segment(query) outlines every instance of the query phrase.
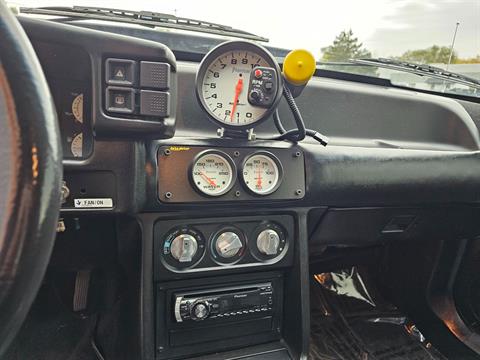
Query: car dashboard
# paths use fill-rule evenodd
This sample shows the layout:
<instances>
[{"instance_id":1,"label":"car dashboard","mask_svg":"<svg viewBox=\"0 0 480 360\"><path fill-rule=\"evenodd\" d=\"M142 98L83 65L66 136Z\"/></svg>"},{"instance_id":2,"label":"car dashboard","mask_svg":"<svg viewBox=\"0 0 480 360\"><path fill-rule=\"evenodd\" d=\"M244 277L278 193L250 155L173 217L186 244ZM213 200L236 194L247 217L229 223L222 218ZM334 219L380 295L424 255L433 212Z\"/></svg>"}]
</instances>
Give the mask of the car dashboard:
<instances>
[{"instance_id":1,"label":"car dashboard","mask_svg":"<svg viewBox=\"0 0 480 360\"><path fill-rule=\"evenodd\" d=\"M480 105L463 100L315 75L297 101L307 126L327 134L332 141L325 147L311 140L295 143L270 139L277 131L270 117L255 128L256 139L218 137L218 126L211 121L196 97L197 60L178 59L151 31L147 41L124 29L122 34L24 17L19 17L44 69L57 110L64 156L64 183L61 215L68 228L82 219L94 219L102 226L113 218L137 223L139 243L137 290L133 298L137 311L134 323L139 330L137 345L125 353L145 359L181 359L203 355L209 358L299 358L308 352L309 326L309 277L328 249L370 248L389 242L420 238L432 232L440 218L446 226L452 221L471 222L465 211L480 201L479 133ZM222 177L215 186L205 173L210 165L221 169ZM279 115L292 127L291 113L283 99L279 104ZM256 162L268 168L263 178L254 171Z\"/></svg>"}]
</instances>

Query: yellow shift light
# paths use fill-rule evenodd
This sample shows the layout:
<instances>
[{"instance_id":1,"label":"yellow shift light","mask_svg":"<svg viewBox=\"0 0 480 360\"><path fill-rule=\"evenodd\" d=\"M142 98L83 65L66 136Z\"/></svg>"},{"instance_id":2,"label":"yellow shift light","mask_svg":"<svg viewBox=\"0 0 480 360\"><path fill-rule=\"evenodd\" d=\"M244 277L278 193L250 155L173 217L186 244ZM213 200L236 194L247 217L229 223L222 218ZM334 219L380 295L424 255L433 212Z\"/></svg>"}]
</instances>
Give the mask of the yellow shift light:
<instances>
[{"instance_id":1,"label":"yellow shift light","mask_svg":"<svg viewBox=\"0 0 480 360\"><path fill-rule=\"evenodd\" d=\"M290 83L295 86L301 86L306 84L310 79L313 75L316 69L316 62L314 57L309 51L302 49L292 50L292 51L288 53L284 60L283 67L283 74L286 80Z\"/></svg>"}]
</instances>

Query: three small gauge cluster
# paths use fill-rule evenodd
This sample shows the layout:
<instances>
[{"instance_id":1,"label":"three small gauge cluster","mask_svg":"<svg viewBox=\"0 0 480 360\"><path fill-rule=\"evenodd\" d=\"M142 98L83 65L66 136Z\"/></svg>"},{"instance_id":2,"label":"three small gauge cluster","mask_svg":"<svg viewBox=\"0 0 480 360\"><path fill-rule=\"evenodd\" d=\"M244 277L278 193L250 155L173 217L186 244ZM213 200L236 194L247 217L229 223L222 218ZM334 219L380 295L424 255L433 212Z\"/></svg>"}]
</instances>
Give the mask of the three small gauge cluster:
<instances>
[{"instance_id":1,"label":"three small gauge cluster","mask_svg":"<svg viewBox=\"0 0 480 360\"><path fill-rule=\"evenodd\" d=\"M207 150L197 155L193 163L191 170L191 180L196 190L205 195L215 197L223 195L227 193L231 190L237 179L237 170L234 162L230 156L222 151L212 150ZM241 181L248 191L256 195L267 195L276 191L281 183L283 175L282 165L276 156L269 152L265 151L259 151L250 155L244 160L242 165L238 172Z\"/></svg>"}]
</instances>

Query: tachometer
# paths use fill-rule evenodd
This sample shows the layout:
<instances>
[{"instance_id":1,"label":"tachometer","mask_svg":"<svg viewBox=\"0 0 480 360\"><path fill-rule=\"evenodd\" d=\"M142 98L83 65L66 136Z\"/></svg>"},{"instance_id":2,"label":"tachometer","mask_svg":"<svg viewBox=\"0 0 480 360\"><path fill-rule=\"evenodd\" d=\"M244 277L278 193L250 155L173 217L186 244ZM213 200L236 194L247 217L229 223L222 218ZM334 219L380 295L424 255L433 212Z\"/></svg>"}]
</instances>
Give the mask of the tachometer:
<instances>
[{"instance_id":1,"label":"tachometer","mask_svg":"<svg viewBox=\"0 0 480 360\"><path fill-rule=\"evenodd\" d=\"M282 169L280 161L272 154L268 152L257 152L246 159L243 166L242 173L243 182L251 192L260 195L268 195L275 191L280 185L282 178Z\"/></svg>"},{"instance_id":2,"label":"tachometer","mask_svg":"<svg viewBox=\"0 0 480 360\"><path fill-rule=\"evenodd\" d=\"M219 125L226 128L241 129L251 128L267 118L277 105L282 93L282 79L278 64L271 54L261 46L245 41L232 41L221 44L208 53L200 64L197 74L196 83L196 91L198 100L211 119Z\"/></svg>"},{"instance_id":3,"label":"tachometer","mask_svg":"<svg viewBox=\"0 0 480 360\"><path fill-rule=\"evenodd\" d=\"M206 195L211 196L219 196L224 194L230 190L234 183L235 177L235 165L229 156L222 152L212 150L201 153L194 161L191 171L191 179L197 190Z\"/></svg>"}]
</instances>

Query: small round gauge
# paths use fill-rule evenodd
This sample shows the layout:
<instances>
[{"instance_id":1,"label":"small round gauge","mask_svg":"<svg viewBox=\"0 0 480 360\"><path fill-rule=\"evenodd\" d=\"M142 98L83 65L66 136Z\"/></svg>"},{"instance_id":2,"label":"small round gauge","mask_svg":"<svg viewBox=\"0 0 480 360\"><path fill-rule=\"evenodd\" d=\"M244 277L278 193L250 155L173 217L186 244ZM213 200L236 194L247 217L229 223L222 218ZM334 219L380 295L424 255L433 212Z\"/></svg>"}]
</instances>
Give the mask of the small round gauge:
<instances>
[{"instance_id":1,"label":"small round gauge","mask_svg":"<svg viewBox=\"0 0 480 360\"><path fill-rule=\"evenodd\" d=\"M83 123L83 102L84 104L83 94L80 94L76 96L72 102L71 109L72 109L72 113L74 116L75 120L81 123Z\"/></svg>"},{"instance_id":2,"label":"small round gauge","mask_svg":"<svg viewBox=\"0 0 480 360\"><path fill-rule=\"evenodd\" d=\"M282 169L281 164L277 158L273 154L266 152L259 152L252 155L245 160L242 171L243 182L252 193L259 195L267 195L273 193L280 185L282 178Z\"/></svg>"},{"instance_id":3,"label":"small round gauge","mask_svg":"<svg viewBox=\"0 0 480 360\"><path fill-rule=\"evenodd\" d=\"M221 44L209 52L202 61L197 72L196 83L196 93L200 104L208 114L210 119L222 127L236 129L248 129L267 119L278 103L282 94L281 87L282 82L281 73L278 63L268 51L259 45L245 41L229 41ZM270 105L265 106L253 105L249 99L249 88L253 69L259 67L272 69L272 80L267 82L278 84L273 92L268 95L271 101ZM264 81L253 78L252 82L257 81Z\"/></svg>"},{"instance_id":4,"label":"small round gauge","mask_svg":"<svg viewBox=\"0 0 480 360\"><path fill-rule=\"evenodd\" d=\"M235 165L229 156L223 152L206 150L206 152L200 153L194 162L191 171L191 179L195 187L203 194L210 196L219 196L224 194L230 190L234 183L235 175Z\"/></svg>"},{"instance_id":5,"label":"small round gauge","mask_svg":"<svg viewBox=\"0 0 480 360\"><path fill-rule=\"evenodd\" d=\"M76 135L72 140L70 148L71 152L74 157L82 157L83 155L83 133L80 133Z\"/></svg>"}]
</instances>

